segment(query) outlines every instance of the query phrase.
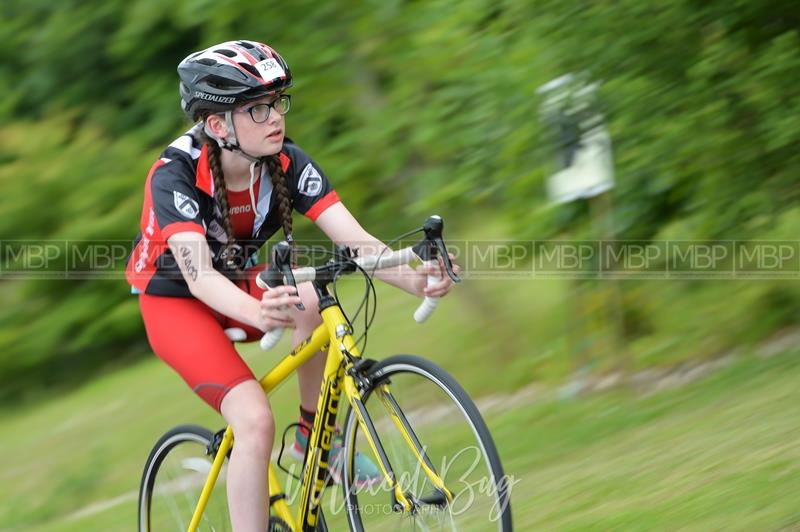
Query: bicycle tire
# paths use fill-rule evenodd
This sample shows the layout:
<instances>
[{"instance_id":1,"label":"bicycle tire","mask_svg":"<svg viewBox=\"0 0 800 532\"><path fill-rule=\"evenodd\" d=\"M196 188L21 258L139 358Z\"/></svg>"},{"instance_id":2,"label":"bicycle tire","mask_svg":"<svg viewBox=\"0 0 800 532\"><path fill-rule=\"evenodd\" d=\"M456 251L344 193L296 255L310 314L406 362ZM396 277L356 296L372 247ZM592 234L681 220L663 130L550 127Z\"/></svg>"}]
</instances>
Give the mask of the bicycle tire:
<instances>
[{"instance_id":1,"label":"bicycle tire","mask_svg":"<svg viewBox=\"0 0 800 532\"><path fill-rule=\"evenodd\" d=\"M383 384L388 384L393 396L408 387L412 392L396 401L434 466L456 498L442 507L441 502L429 504L438 508L420 507L414 515L397 516L390 503L379 504L385 511L367 514L366 507L382 497L392 495L385 493L376 495L355 487L354 473L356 452L375 458L364 439L354 411L349 408L344 425L344 448L343 494L348 521L351 530L362 532L366 527L397 530L410 523L413 530L421 523L426 530L432 522L437 530L486 530L496 525L499 531L512 531L512 519L510 503L510 488L492 437L475 404L453 377L431 361L414 355L395 355L374 364L365 373L371 384L363 393L363 402L368 411L382 445L387 445L386 440L397 439L400 433L392 437L393 426L372 417L384 407L375 407L382 399L369 400L378 395L374 391ZM484 484L493 501L484 501L476 497L467 504L462 500L458 508L459 497L466 495L453 489L458 483L449 476L461 470L455 464L464 448L449 458L445 452L442 456L429 442L443 448L450 445L458 446L465 442L455 443L455 439L468 439L477 444L475 454L484 462L485 474L480 466L468 472L471 480L473 473L486 475L483 481L489 480L492 485ZM404 443L397 448L401 448L388 459L399 482L408 471L400 471L404 466L418 463L416 459L403 461L402 454L407 454L408 446ZM439 427L427 426L434 424L424 404L430 397L441 398L447 410L436 413L442 420L434 422ZM425 493L412 493L419 500L424 500L433 485L429 482L422 489ZM419 489L419 476L405 483ZM417 405L416 409L407 410L406 402ZM420 388L425 383L433 385L431 390ZM365 526L365 520L375 521L374 525ZM385 522L387 517L393 520L390 526ZM468 517L464 514L464 510L472 510ZM466 483L464 489L475 489ZM465 426L459 425L458 414ZM475 503L480 503L474 508L467 508ZM460 524L454 523L456 517Z\"/></svg>"},{"instance_id":2,"label":"bicycle tire","mask_svg":"<svg viewBox=\"0 0 800 532\"><path fill-rule=\"evenodd\" d=\"M146 461L139 489L138 528L139 532L168 532L187 529L213 458L207 455L207 450L215 435L211 431L195 425L180 425L165 433L155 444ZM230 526L224 490L220 488L219 478L198 530L230 530ZM173 503L162 505L162 498Z\"/></svg>"}]
</instances>

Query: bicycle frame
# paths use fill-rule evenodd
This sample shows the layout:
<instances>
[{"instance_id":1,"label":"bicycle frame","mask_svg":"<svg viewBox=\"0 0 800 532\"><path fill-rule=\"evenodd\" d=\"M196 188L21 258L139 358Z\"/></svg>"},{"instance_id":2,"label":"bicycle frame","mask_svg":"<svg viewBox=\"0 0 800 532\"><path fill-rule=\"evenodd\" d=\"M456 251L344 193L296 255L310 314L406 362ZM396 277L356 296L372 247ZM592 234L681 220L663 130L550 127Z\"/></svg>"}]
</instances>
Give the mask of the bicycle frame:
<instances>
[{"instance_id":1,"label":"bicycle frame","mask_svg":"<svg viewBox=\"0 0 800 532\"><path fill-rule=\"evenodd\" d=\"M380 469L394 496L396 510L410 513L414 508L413 503L406 498L398 482L362 400L361 394L353 377L347 373L352 364L345 351L354 359L361 358L345 316L337 303L330 299L330 304L320 304L323 323L313 331L312 335L301 343L259 381L267 395L318 352L327 349L327 356L314 425L309 436L298 515L293 517L272 463L269 464L268 479L272 515L281 518L295 531L316 530L320 504L328 473L328 457L334 437L335 423L342 391L353 409L363 433L376 458ZM375 389L398 430L432 483L452 502L453 496L437 473L412 429L390 392L387 383ZM228 425L215 457L187 531L196 531L225 459L233 444L233 430Z\"/></svg>"}]
</instances>

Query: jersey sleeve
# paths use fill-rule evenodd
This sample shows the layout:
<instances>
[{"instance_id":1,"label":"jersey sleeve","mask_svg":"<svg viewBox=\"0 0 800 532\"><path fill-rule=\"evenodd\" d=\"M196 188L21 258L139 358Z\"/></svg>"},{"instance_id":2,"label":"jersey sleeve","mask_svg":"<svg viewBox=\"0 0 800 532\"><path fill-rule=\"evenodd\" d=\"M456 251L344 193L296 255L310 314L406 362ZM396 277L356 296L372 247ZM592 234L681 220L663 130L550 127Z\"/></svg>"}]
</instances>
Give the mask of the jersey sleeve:
<instances>
[{"instance_id":1,"label":"jersey sleeve","mask_svg":"<svg viewBox=\"0 0 800 532\"><path fill-rule=\"evenodd\" d=\"M188 231L206 234L202 219L199 199L197 190L190 181L182 175L180 163L176 161L171 161L156 168L151 178L150 186L155 217L163 239L166 240L175 233Z\"/></svg>"},{"instance_id":2,"label":"jersey sleeve","mask_svg":"<svg viewBox=\"0 0 800 532\"><path fill-rule=\"evenodd\" d=\"M339 197L327 177L319 166L301 149L292 144L289 154L291 162L287 173L288 183L292 197L294 209L303 214L314 222L328 207L340 201Z\"/></svg>"}]
</instances>

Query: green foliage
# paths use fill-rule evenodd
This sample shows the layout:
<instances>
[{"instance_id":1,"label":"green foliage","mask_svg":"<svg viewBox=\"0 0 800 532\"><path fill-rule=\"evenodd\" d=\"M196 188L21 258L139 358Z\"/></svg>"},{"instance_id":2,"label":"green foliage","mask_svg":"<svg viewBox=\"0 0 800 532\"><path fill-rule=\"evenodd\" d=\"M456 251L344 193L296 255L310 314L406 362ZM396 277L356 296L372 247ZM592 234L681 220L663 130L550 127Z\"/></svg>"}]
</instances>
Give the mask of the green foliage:
<instances>
[{"instance_id":1,"label":"green foliage","mask_svg":"<svg viewBox=\"0 0 800 532\"><path fill-rule=\"evenodd\" d=\"M627 0L584 5L547 0L536 3L439 0L431 2L298 2L284 3L130 0L48 2L7 0L0 9L0 84L6 89L0 105L0 185L0 239L133 239L138 224L144 175L163 146L187 127L178 107L176 65L187 53L218 41L243 37L269 41L289 60L296 78L295 107L288 119L288 131L327 171L348 206L371 231L384 238L401 232L432 211L441 212L458 229L475 210L497 219L519 240L591 235L587 208L580 205L553 207L546 203L544 187L551 161L534 89L564 72L586 71L602 82L601 95L614 145L617 185L614 196L617 237L654 239L680 228L677 238L761 238L789 222L788 239L800 224L789 211L800 197L794 170L800 162L800 90L800 39L791 2L700 2L688 0L654 4ZM0 312L0 367L10 384L2 389L9 395L29 386L49 364L58 361L59 373L51 378L75 377L144 344L134 302L120 276L114 281L0 281L6 304ZM763 283L754 298L769 310L780 307L781 323L797 308L797 294L775 298L786 286ZM638 335L658 334L658 318L641 299L625 298ZM4 250L3 267L15 262ZM680 297L688 288L662 296Z\"/></svg>"}]
</instances>

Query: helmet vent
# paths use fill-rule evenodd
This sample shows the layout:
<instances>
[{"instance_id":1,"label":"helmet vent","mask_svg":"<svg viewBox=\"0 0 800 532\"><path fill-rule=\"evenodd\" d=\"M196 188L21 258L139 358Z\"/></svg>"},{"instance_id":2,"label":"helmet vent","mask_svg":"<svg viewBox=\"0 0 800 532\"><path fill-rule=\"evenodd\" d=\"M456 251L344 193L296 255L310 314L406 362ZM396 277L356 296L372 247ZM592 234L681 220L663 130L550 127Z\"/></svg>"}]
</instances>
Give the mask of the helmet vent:
<instances>
[{"instance_id":1,"label":"helmet vent","mask_svg":"<svg viewBox=\"0 0 800 532\"><path fill-rule=\"evenodd\" d=\"M213 59L209 58L201 58L197 60L197 64L198 63L208 66L213 66L217 64L217 61Z\"/></svg>"},{"instance_id":2,"label":"helmet vent","mask_svg":"<svg viewBox=\"0 0 800 532\"><path fill-rule=\"evenodd\" d=\"M253 75L257 77L260 77L260 73L251 65L247 63L240 62L239 65Z\"/></svg>"},{"instance_id":3,"label":"helmet vent","mask_svg":"<svg viewBox=\"0 0 800 532\"><path fill-rule=\"evenodd\" d=\"M213 52L218 53L224 55L228 57L234 57L236 56L236 52L226 49L217 49Z\"/></svg>"}]
</instances>

